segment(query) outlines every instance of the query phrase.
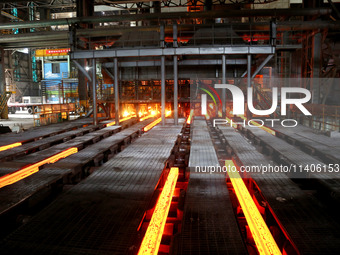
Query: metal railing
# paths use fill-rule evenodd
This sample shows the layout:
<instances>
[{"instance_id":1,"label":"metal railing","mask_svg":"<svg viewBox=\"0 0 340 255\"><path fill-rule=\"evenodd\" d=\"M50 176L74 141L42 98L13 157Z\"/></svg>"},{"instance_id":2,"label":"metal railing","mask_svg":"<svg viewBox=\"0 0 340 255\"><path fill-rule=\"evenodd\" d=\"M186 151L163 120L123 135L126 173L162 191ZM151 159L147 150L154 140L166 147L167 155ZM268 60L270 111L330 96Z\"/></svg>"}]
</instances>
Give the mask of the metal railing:
<instances>
[{"instance_id":1,"label":"metal railing","mask_svg":"<svg viewBox=\"0 0 340 255\"><path fill-rule=\"evenodd\" d=\"M188 47L208 45L213 46L229 45L238 46L253 46L284 45L301 45L301 31L287 31L274 33L270 28L271 26L269 22L264 22L260 24L253 25L251 24L238 22L225 24L221 23L207 24L187 24L177 25L177 29L170 25L166 25L163 30L161 26L143 27L128 27L114 26L116 33L108 31L106 35L102 35L97 37L88 35L81 36L85 39L80 42L84 48L102 50L114 48L139 48L170 47Z\"/></svg>"}]
</instances>

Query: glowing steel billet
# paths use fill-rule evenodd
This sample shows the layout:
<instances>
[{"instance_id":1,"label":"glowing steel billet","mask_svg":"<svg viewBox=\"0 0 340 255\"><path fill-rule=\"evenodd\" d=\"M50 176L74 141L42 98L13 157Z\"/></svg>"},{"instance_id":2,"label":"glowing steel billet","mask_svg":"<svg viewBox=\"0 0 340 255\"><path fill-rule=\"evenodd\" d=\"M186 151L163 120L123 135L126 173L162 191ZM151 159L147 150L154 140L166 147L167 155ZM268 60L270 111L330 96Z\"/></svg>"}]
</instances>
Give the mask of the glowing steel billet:
<instances>
[{"instance_id":1,"label":"glowing steel billet","mask_svg":"<svg viewBox=\"0 0 340 255\"><path fill-rule=\"evenodd\" d=\"M126 117L119 120L119 122L125 121L134 117L136 117L136 115L131 115L133 116ZM106 127L112 126L115 125L115 121L111 122L107 124L106 123Z\"/></svg>"},{"instance_id":2,"label":"glowing steel billet","mask_svg":"<svg viewBox=\"0 0 340 255\"><path fill-rule=\"evenodd\" d=\"M0 188L12 184L33 174L34 173L39 171L39 167L45 164L54 163L57 161L70 155L78 152L77 148L72 147L62 152L47 158L34 164L24 167L23 168L8 174L1 177L0 178Z\"/></svg>"},{"instance_id":3,"label":"glowing steel billet","mask_svg":"<svg viewBox=\"0 0 340 255\"><path fill-rule=\"evenodd\" d=\"M190 114L187 120L187 124L190 124L191 122L192 117L194 112L193 108L190 112Z\"/></svg>"},{"instance_id":4,"label":"glowing steel billet","mask_svg":"<svg viewBox=\"0 0 340 255\"><path fill-rule=\"evenodd\" d=\"M160 195L158 200L150 222L142 242L141 246L139 250L138 255L153 255L151 254L157 255L164 230L171 203L172 197L174 193L178 176L178 168L171 168L168 176L162 191Z\"/></svg>"},{"instance_id":5,"label":"glowing steel billet","mask_svg":"<svg viewBox=\"0 0 340 255\"><path fill-rule=\"evenodd\" d=\"M275 136L276 135L275 131L267 127L263 126L252 120L250 120L250 123L253 125L258 127L271 134ZM245 120L248 120L243 116L238 116L241 118Z\"/></svg>"},{"instance_id":6,"label":"glowing steel billet","mask_svg":"<svg viewBox=\"0 0 340 255\"><path fill-rule=\"evenodd\" d=\"M237 170L235 171L231 170L236 168L232 160L226 160L225 163L227 169L231 169L228 173L230 179L243 212L255 242L257 248L260 255L280 255L281 252L276 243L264 220L250 194L242 179Z\"/></svg>"},{"instance_id":7,"label":"glowing steel billet","mask_svg":"<svg viewBox=\"0 0 340 255\"><path fill-rule=\"evenodd\" d=\"M0 151L4 151L12 148L17 147L22 145L22 143L18 142L19 143L15 143L3 146L0 147Z\"/></svg>"},{"instance_id":8,"label":"glowing steel billet","mask_svg":"<svg viewBox=\"0 0 340 255\"><path fill-rule=\"evenodd\" d=\"M140 121L143 121L154 116L155 115L152 114L145 116L141 118L140 117Z\"/></svg>"},{"instance_id":9,"label":"glowing steel billet","mask_svg":"<svg viewBox=\"0 0 340 255\"><path fill-rule=\"evenodd\" d=\"M145 132L151 129L156 125L161 122L162 118L161 117L157 119L149 124L143 128L144 133Z\"/></svg>"}]
</instances>

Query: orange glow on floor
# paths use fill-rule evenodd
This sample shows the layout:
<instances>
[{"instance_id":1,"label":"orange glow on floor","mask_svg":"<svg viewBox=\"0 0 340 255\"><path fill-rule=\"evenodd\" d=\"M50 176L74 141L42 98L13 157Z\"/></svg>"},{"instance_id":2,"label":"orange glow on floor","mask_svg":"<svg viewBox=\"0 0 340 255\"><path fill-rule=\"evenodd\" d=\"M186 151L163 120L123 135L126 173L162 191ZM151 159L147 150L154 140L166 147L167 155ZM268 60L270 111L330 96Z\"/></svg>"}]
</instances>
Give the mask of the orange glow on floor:
<instances>
[{"instance_id":1,"label":"orange glow on floor","mask_svg":"<svg viewBox=\"0 0 340 255\"><path fill-rule=\"evenodd\" d=\"M231 169L228 173L230 179L243 212L255 242L257 248L260 255L280 255L281 252L276 243L264 220L250 194L242 179L237 170L232 172L232 169L236 169L236 168L232 160L226 160L225 164L228 169Z\"/></svg>"},{"instance_id":2,"label":"orange glow on floor","mask_svg":"<svg viewBox=\"0 0 340 255\"><path fill-rule=\"evenodd\" d=\"M276 135L275 131L267 127L263 126L262 126L256 122L251 120L250 123L253 125L258 127L271 134L275 136ZM238 116L241 118L245 120L247 120L246 117L242 116Z\"/></svg>"},{"instance_id":3,"label":"orange glow on floor","mask_svg":"<svg viewBox=\"0 0 340 255\"><path fill-rule=\"evenodd\" d=\"M4 151L12 148L17 147L22 145L22 143L18 142L19 143L15 143L3 146L0 147L0 151Z\"/></svg>"},{"instance_id":4,"label":"orange glow on floor","mask_svg":"<svg viewBox=\"0 0 340 255\"><path fill-rule=\"evenodd\" d=\"M157 255L161 241L164 229L169 211L172 199L175 189L179 171L178 168L173 167L170 171L162 191L160 195L158 200L150 222L142 242L141 246L139 250L138 255Z\"/></svg>"},{"instance_id":5,"label":"orange glow on floor","mask_svg":"<svg viewBox=\"0 0 340 255\"><path fill-rule=\"evenodd\" d=\"M34 173L39 171L39 167L45 164L54 163L57 161L70 155L78 152L77 148L72 147L64 151L52 156L45 159L34 164L24 167L23 168L16 171L0 177L0 188L12 184L33 174Z\"/></svg>"},{"instance_id":6,"label":"orange glow on floor","mask_svg":"<svg viewBox=\"0 0 340 255\"><path fill-rule=\"evenodd\" d=\"M136 115L132 115L127 117L126 117L119 120L119 122L125 121L130 119L134 117L136 117ZM111 122L107 124L106 123L106 127L112 126L115 125L115 121Z\"/></svg>"},{"instance_id":7,"label":"orange glow on floor","mask_svg":"<svg viewBox=\"0 0 340 255\"><path fill-rule=\"evenodd\" d=\"M161 122L162 118L161 117L157 119L149 124L143 128L144 133L145 132L151 129L156 125Z\"/></svg>"},{"instance_id":8,"label":"orange glow on floor","mask_svg":"<svg viewBox=\"0 0 340 255\"><path fill-rule=\"evenodd\" d=\"M187 120L187 124L190 124L193 116L194 111L193 108L190 112L190 114Z\"/></svg>"}]
</instances>

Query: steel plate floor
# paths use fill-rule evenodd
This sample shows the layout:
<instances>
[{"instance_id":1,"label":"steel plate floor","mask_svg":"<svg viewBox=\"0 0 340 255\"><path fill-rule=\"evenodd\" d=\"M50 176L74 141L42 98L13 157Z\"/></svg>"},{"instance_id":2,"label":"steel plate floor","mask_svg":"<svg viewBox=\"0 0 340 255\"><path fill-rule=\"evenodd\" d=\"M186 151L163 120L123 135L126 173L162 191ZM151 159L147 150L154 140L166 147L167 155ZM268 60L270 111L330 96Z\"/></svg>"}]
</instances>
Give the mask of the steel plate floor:
<instances>
[{"instance_id":1,"label":"steel plate floor","mask_svg":"<svg viewBox=\"0 0 340 255\"><path fill-rule=\"evenodd\" d=\"M129 252L136 252L137 247L133 246L137 235L137 230L153 194L154 190L163 170L165 162L169 156L181 128L180 126L166 125L165 127L157 126L102 166L84 181L78 184L63 195L24 225L4 240L1 245L2 254L125 254Z\"/></svg>"},{"instance_id":2,"label":"steel plate floor","mask_svg":"<svg viewBox=\"0 0 340 255\"><path fill-rule=\"evenodd\" d=\"M225 174L218 173L212 174L195 172L195 166L215 166L219 165L215 150L211 141L206 121L204 120L195 119L193 125L192 139L189 163L191 171L185 202L182 231L179 237L178 254L191 254L195 255L202 254L247 254L233 211L226 183Z\"/></svg>"}]
</instances>

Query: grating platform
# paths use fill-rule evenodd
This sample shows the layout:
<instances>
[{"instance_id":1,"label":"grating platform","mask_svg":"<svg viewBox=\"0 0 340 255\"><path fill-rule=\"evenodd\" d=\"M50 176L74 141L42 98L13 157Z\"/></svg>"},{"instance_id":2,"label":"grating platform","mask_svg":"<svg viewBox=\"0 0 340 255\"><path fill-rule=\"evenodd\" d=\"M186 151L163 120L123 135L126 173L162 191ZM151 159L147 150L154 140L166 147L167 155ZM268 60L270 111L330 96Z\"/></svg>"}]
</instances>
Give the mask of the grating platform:
<instances>
[{"instance_id":1,"label":"grating platform","mask_svg":"<svg viewBox=\"0 0 340 255\"><path fill-rule=\"evenodd\" d=\"M46 187L58 181L63 180L64 183L68 183L70 178L81 174L81 172L85 166L99 166L98 161L103 160L105 154L110 154L115 152L126 144L126 138L130 143L130 140L136 138L141 132L142 128L150 123L154 119L149 119L134 125L116 134L104 139L97 143L86 148L75 154L73 154L66 158L60 160L54 164L48 165L46 169L42 169L37 173L14 184L4 187L0 189L0 215L7 212L7 211L23 202L27 199Z\"/></svg>"},{"instance_id":2,"label":"grating platform","mask_svg":"<svg viewBox=\"0 0 340 255\"><path fill-rule=\"evenodd\" d=\"M100 161L105 160L106 162L110 154L112 155L119 151L121 151L123 147L130 143L134 139L141 135L143 127L144 127L153 121L155 119L149 119L138 123L115 134L107 138L106 138L95 144L91 145L75 154L69 156L69 157L62 159L50 166L52 168L58 168L73 169L72 174L75 175L81 171L84 166L89 165L94 166L98 166Z\"/></svg>"},{"instance_id":3,"label":"grating platform","mask_svg":"<svg viewBox=\"0 0 340 255\"><path fill-rule=\"evenodd\" d=\"M100 133L91 133L75 138L64 143L53 146L42 151L38 151L38 152L27 155L15 160L7 162L3 162L0 167L0 177L13 171L13 166L18 165L20 166L15 170L19 170L23 166L36 163L72 147L77 147L79 150L88 145L96 143L100 140L105 136L112 134L120 129L120 126L113 126L107 127L102 129Z\"/></svg>"},{"instance_id":4,"label":"grating platform","mask_svg":"<svg viewBox=\"0 0 340 255\"><path fill-rule=\"evenodd\" d=\"M166 125L165 127L157 126L145 134L130 146L106 163L85 180L68 191L36 216L29 222L21 227L2 242L1 247L1 254L126 254L130 251L136 254L138 247L133 246L137 235L137 230L154 192L156 186L164 167L164 163L169 156L181 128L180 126Z\"/></svg>"},{"instance_id":5,"label":"grating platform","mask_svg":"<svg viewBox=\"0 0 340 255\"><path fill-rule=\"evenodd\" d=\"M298 144L298 145L312 153L317 155L329 162L340 163L340 138L332 138L321 134L317 134L311 129L307 127L301 126L303 125L299 125L293 128L287 128L280 126L274 128L277 133L278 131L278 136L282 137L292 143Z\"/></svg>"},{"instance_id":6,"label":"grating platform","mask_svg":"<svg viewBox=\"0 0 340 255\"><path fill-rule=\"evenodd\" d=\"M328 170L328 166L317 159L300 150L296 147L279 138L274 136L259 128L250 128L246 130L250 136L254 139L258 139L262 145L264 145L276 154L276 156L285 162L286 164L291 165L302 166L302 173L298 171L295 173L290 172L290 176L293 178L308 178L317 180L334 198L340 200L340 179L339 173L334 172L330 173ZM320 166L327 171L323 172L307 172L303 170L306 167L310 169L312 165L313 166L317 166L318 165Z\"/></svg>"},{"instance_id":7,"label":"grating platform","mask_svg":"<svg viewBox=\"0 0 340 255\"><path fill-rule=\"evenodd\" d=\"M201 254L248 254L243 241L235 217L232 207L227 187L225 174L221 173L210 174L208 173L199 173L195 172L195 166L217 166L219 163L208 130L206 120L195 119L193 123L193 127L189 166L191 170L185 201L182 230L178 238L178 254L192 254L196 255Z\"/></svg>"},{"instance_id":8,"label":"grating platform","mask_svg":"<svg viewBox=\"0 0 340 255\"><path fill-rule=\"evenodd\" d=\"M337 219L335 219L320 205L316 199L310 192L301 190L298 186L283 173L266 173L265 176L261 174L249 174L257 184L266 200L276 216L287 232L292 241L293 241L301 254L335 254L340 251L340 226ZM229 145L235 153L237 158L241 161L243 165L247 166L275 164L267 159L259 152L240 134L230 127L220 126L219 128L222 132Z\"/></svg>"},{"instance_id":9,"label":"grating platform","mask_svg":"<svg viewBox=\"0 0 340 255\"><path fill-rule=\"evenodd\" d=\"M21 156L28 154L28 153L45 149L59 143L65 142L76 137L84 135L97 129L98 127L91 125L86 127L85 127L70 131L69 131L49 137L24 144L21 146L17 147L1 152L0 157L0 162L2 162L12 160Z\"/></svg>"},{"instance_id":10,"label":"grating platform","mask_svg":"<svg viewBox=\"0 0 340 255\"><path fill-rule=\"evenodd\" d=\"M82 118L75 120L61 123L53 124L46 126L36 127L24 132L20 133L14 133L4 134L0 135L0 146L2 146L18 142L27 142L32 141L38 139L42 137L46 137L58 134L64 132L72 130L72 129L81 127L85 125L91 125L93 120L90 118Z\"/></svg>"}]
</instances>

